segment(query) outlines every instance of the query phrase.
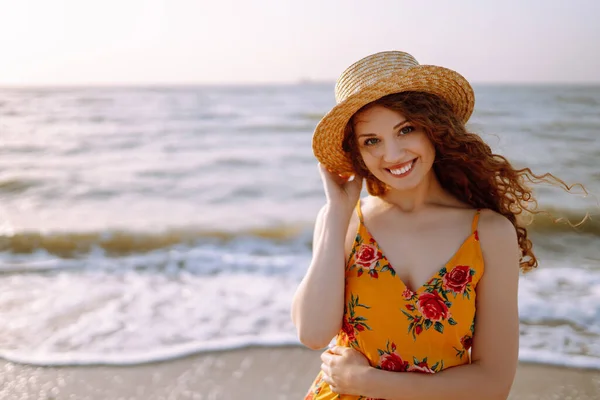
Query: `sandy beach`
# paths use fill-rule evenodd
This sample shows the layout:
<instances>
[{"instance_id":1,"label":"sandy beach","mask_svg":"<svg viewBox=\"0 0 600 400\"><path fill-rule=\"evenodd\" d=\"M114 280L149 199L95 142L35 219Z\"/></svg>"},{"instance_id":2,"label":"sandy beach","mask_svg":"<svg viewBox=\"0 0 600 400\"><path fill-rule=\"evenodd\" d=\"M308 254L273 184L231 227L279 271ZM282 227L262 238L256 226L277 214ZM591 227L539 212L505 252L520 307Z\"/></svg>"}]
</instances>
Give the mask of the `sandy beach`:
<instances>
[{"instance_id":1,"label":"sandy beach","mask_svg":"<svg viewBox=\"0 0 600 400\"><path fill-rule=\"evenodd\" d=\"M319 352L297 347L255 348L201 354L172 361L124 367L92 366L86 367L42 367L22 365L4 361L0 362L0 399L7 400L27 399L52 400L82 399L91 400L118 399L123 400L236 399L264 399L269 400L302 399L320 365ZM571 369L520 363L510 400L557 399L600 399L600 371Z\"/></svg>"}]
</instances>

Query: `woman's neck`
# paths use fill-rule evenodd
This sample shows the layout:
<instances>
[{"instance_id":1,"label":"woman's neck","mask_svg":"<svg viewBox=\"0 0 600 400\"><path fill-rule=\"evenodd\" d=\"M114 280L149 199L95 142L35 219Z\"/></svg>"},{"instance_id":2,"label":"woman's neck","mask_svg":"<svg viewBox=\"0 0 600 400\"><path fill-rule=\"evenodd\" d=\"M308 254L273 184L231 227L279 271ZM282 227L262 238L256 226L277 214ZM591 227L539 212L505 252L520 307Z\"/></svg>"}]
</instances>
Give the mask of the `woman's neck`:
<instances>
[{"instance_id":1,"label":"woman's neck","mask_svg":"<svg viewBox=\"0 0 600 400\"><path fill-rule=\"evenodd\" d=\"M416 187L409 190L401 191L390 188L386 194L380 196L382 200L392 206L397 207L400 211L408 213L414 213L433 204L447 204L456 202L453 198L441 185L434 172L430 170L430 174Z\"/></svg>"}]
</instances>

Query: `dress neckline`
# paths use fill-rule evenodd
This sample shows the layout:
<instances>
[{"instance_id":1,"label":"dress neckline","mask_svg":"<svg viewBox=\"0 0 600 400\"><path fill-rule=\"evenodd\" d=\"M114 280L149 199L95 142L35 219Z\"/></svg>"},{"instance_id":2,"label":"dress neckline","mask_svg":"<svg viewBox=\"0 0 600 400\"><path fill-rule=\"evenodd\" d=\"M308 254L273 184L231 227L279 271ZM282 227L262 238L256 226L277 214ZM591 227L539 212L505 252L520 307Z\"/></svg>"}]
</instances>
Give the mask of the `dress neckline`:
<instances>
[{"instance_id":1,"label":"dress neckline","mask_svg":"<svg viewBox=\"0 0 600 400\"><path fill-rule=\"evenodd\" d=\"M477 225L481 209L477 209L473 219L471 233L462 243L441 268L433 273L426 281L415 289L410 288L399 275L396 273L398 281L400 281L403 287L413 293L417 293L427 288L427 286L431 281L440 276L441 273L445 271L445 273L449 272L448 267L458 256L470 241L474 240L478 242L478 236ZM394 267L383 251L378 242L365 225L362 213L360 207L361 200L359 199L356 207L359 218L359 232L362 227L372 241L381 255L381 259L386 261L391 269L394 269Z\"/></svg>"}]
</instances>

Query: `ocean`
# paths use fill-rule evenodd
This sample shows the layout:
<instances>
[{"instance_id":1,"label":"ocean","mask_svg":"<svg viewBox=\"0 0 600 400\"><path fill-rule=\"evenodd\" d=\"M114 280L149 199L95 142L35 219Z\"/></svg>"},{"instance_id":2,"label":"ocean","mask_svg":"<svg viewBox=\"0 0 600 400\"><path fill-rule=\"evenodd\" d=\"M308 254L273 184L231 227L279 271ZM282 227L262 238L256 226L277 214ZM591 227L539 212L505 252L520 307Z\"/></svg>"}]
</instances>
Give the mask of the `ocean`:
<instances>
[{"instance_id":1,"label":"ocean","mask_svg":"<svg viewBox=\"0 0 600 400\"><path fill-rule=\"evenodd\" d=\"M299 344L290 317L291 297L310 263L313 222L325 198L310 142L315 125L334 103L332 83L305 83L292 85L57 88L0 88L0 358L37 365L134 364L170 359L195 353L253 345L272 346ZM540 207L575 224L588 217L588 221L577 227L538 215L530 227L540 268L520 278L519 303L521 326L520 360L532 362L600 369L600 149L600 86L497 86L475 85L476 109L468 127L519 167L529 166L535 173L551 172L570 184L583 183L590 195L574 186L573 195L547 185L536 187Z\"/></svg>"}]
</instances>

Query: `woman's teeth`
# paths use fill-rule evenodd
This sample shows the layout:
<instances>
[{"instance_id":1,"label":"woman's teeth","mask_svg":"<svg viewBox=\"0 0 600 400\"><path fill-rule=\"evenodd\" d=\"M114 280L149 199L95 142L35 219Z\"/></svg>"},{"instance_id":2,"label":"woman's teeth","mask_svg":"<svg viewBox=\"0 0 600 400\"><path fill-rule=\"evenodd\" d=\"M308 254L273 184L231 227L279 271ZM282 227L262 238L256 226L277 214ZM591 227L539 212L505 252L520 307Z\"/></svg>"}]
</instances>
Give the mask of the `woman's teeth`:
<instances>
[{"instance_id":1,"label":"woman's teeth","mask_svg":"<svg viewBox=\"0 0 600 400\"><path fill-rule=\"evenodd\" d=\"M411 163L401 168L397 169L391 169L389 170L392 174L396 175L400 175L405 173L412 169L413 164L411 161Z\"/></svg>"}]
</instances>

